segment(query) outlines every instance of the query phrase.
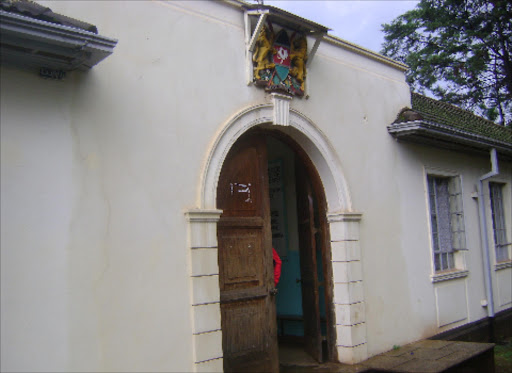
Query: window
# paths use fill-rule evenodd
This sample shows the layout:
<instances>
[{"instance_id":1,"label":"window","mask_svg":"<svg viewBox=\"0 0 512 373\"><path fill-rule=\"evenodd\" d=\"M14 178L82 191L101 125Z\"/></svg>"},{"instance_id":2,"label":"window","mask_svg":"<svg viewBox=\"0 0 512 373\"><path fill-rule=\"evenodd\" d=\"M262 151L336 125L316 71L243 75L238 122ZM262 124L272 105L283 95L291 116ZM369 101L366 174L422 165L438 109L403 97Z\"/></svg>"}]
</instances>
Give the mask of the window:
<instances>
[{"instance_id":1,"label":"window","mask_svg":"<svg viewBox=\"0 0 512 373\"><path fill-rule=\"evenodd\" d=\"M489 183L490 197L491 211L493 227L493 233L495 246L496 262L502 262L510 259L508 247L511 244L507 239L505 220L505 216L503 198L503 194L504 184L496 183Z\"/></svg>"},{"instance_id":2,"label":"window","mask_svg":"<svg viewBox=\"0 0 512 373\"><path fill-rule=\"evenodd\" d=\"M464 222L462 207L462 195L460 181L459 177L447 177L427 175L431 224L432 242L434 266L436 272L448 271L456 268L456 261L454 255L456 251L465 249L466 245L465 241Z\"/></svg>"}]
</instances>

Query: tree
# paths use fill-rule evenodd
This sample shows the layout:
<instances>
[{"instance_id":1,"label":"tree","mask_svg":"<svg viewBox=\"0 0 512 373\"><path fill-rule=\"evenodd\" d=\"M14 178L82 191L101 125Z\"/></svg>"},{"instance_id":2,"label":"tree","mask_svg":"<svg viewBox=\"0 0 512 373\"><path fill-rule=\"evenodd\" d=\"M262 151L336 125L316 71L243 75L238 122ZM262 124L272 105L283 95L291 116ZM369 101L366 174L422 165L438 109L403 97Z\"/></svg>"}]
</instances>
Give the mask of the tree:
<instances>
[{"instance_id":1,"label":"tree","mask_svg":"<svg viewBox=\"0 0 512 373\"><path fill-rule=\"evenodd\" d=\"M406 64L410 67L407 77L413 91L424 94L429 94L440 100L456 105L504 125L512 126L512 3L508 0L421 0L415 8L398 17L389 24L384 24L385 41L381 53Z\"/></svg>"}]
</instances>

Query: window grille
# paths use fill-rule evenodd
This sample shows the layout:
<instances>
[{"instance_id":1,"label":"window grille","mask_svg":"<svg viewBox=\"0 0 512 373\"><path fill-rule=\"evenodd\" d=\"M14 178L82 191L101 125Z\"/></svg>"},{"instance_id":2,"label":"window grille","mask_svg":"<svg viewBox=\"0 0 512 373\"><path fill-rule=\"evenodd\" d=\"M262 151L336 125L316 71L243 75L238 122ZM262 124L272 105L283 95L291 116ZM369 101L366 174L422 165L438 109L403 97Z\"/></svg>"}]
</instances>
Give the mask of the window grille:
<instances>
[{"instance_id":1,"label":"window grille","mask_svg":"<svg viewBox=\"0 0 512 373\"><path fill-rule=\"evenodd\" d=\"M428 175L427 179L428 183L429 199L431 223L433 250L434 267L436 272L451 270L455 268L455 263L454 252L458 250L465 250L466 246L462 202L462 195L460 181L459 177L440 177Z\"/></svg>"},{"instance_id":2,"label":"window grille","mask_svg":"<svg viewBox=\"0 0 512 373\"><path fill-rule=\"evenodd\" d=\"M495 245L496 262L506 261L510 259L508 249L508 247L511 243L507 239L503 198L503 184L497 183L489 183L491 208L491 212L493 227L493 233Z\"/></svg>"}]
</instances>

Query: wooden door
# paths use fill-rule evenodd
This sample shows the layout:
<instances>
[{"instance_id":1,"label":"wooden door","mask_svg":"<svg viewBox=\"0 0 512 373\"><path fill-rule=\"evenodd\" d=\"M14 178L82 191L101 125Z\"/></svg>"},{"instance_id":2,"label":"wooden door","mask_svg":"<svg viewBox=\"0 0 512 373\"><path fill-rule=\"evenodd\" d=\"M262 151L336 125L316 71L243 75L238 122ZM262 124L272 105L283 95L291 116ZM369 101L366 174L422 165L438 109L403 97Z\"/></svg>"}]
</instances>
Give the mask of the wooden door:
<instances>
[{"instance_id":1,"label":"wooden door","mask_svg":"<svg viewBox=\"0 0 512 373\"><path fill-rule=\"evenodd\" d=\"M224 368L225 372L278 372L279 368L276 324L271 237L267 166L266 145L264 137L259 135L254 135L238 141L228 155L223 166L218 186L217 197L217 206L224 211L218 223L219 272L220 278L221 320L223 339Z\"/></svg>"},{"instance_id":2,"label":"wooden door","mask_svg":"<svg viewBox=\"0 0 512 373\"><path fill-rule=\"evenodd\" d=\"M313 186L306 169L300 160L296 161L296 185L299 240L303 313L304 325L305 349L310 355L318 361L322 363L322 344L321 325L319 305L319 289L317 259L317 242L321 242L319 234L322 232L318 229L318 222L315 221L315 202Z\"/></svg>"}]
</instances>

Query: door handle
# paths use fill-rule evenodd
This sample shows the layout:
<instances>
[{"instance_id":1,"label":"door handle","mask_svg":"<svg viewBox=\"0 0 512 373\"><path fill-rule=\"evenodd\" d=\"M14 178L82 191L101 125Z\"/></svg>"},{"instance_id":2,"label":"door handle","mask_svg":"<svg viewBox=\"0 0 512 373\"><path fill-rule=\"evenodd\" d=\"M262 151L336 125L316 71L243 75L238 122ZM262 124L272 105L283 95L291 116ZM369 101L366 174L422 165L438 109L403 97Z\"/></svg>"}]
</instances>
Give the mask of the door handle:
<instances>
[{"instance_id":1,"label":"door handle","mask_svg":"<svg viewBox=\"0 0 512 373\"><path fill-rule=\"evenodd\" d=\"M270 290L269 293L271 296L276 296L278 292L278 289L276 288L274 288Z\"/></svg>"}]
</instances>

